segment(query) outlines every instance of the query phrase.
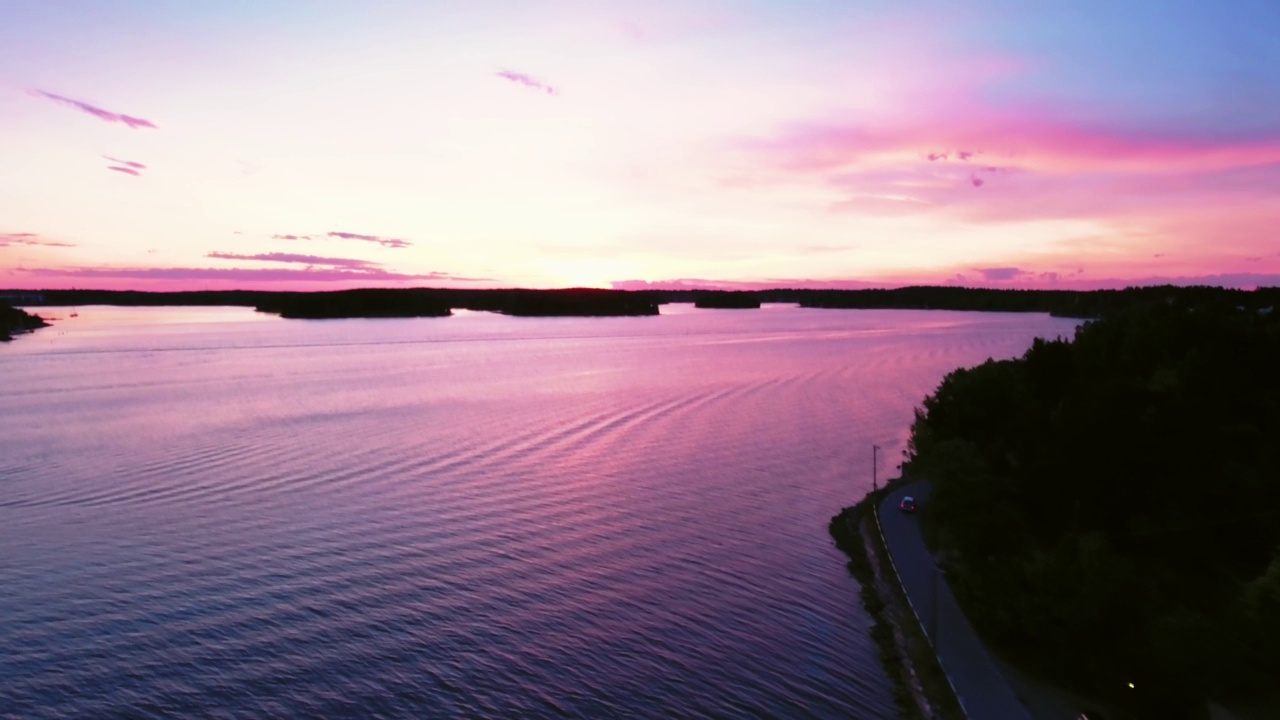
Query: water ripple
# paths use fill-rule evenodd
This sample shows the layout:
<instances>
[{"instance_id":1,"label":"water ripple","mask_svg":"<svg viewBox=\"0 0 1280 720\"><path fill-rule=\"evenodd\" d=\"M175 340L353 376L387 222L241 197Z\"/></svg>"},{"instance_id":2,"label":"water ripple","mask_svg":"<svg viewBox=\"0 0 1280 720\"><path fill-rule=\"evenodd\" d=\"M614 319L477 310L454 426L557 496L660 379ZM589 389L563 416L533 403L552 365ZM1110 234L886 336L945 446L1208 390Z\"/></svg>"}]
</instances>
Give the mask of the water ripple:
<instances>
[{"instance_id":1,"label":"water ripple","mask_svg":"<svg viewBox=\"0 0 1280 720\"><path fill-rule=\"evenodd\" d=\"M825 534L826 518L866 490L870 443L898 451L914 404L952 366L1021 353L1035 335L1061 332L1065 322L1042 317L861 313L777 309L749 315L688 312L650 322L459 317L444 323L226 323L148 338L68 329L46 353L0 354L6 410L0 417L0 560L0 718L79 717L892 717L896 712L852 582Z\"/></svg>"}]
</instances>

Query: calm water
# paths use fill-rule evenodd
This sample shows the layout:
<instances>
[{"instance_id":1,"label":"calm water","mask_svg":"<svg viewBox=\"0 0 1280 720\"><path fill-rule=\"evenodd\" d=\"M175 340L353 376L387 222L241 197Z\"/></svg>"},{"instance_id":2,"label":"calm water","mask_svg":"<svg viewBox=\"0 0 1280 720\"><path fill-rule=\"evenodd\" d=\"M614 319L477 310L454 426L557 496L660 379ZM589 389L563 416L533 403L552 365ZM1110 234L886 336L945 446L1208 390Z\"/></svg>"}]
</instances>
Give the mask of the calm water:
<instances>
[{"instance_id":1,"label":"calm water","mask_svg":"<svg viewBox=\"0 0 1280 720\"><path fill-rule=\"evenodd\" d=\"M230 717L893 717L895 710L854 584L825 531L827 519L870 487L872 443L884 447L883 465L899 462L914 405L953 367L1022 353L1036 336L1070 335L1075 322L1031 315L812 310L770 305L760 311L705 311L666 305L660 318L519 319L479 313L417 320L286 321L237 308L116 308L42 309L62 322L0 348L0 717L197 716Z\"/></svg>"}]
</instances>

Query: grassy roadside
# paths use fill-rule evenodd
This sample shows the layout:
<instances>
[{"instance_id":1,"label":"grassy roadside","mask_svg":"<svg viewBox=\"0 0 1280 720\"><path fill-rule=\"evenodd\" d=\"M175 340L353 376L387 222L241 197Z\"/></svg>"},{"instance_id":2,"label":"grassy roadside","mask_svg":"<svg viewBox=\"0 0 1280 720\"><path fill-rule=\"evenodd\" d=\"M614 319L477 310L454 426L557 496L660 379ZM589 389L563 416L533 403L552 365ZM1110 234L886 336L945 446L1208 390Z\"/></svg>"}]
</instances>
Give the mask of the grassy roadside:
<instances>
[{"instance_id":1,"label":"grassy roadside","mask_svg":"<svg viewBox=\"0 0 1280 720\"><path fill-rule=\"evenodd\" d=\"M910 607L891 565L877 529L874 508L889 489L885 488L869 495L853 506L845 508L830 521L829 530L837 545L850 559L847 567L860 585L863 604L875 620L872 635L878 646L882 663L894 683L894 693L901 717L916 720L950 720L965 717L931 646Z\"/></svg>"}]
</instances>

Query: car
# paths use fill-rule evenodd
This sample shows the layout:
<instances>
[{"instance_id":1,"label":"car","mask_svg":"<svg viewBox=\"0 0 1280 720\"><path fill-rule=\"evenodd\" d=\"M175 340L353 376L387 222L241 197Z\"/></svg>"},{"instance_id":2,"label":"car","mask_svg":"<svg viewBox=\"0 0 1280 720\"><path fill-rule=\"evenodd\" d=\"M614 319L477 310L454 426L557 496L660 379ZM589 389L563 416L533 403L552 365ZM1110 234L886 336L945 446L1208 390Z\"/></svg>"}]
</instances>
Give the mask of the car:
<instances>
[{"instance_id":1,"label":"car","mask_svg":"<svg viewBox=\"0 0 1280 720\"><path fill-rule=\"evenodd\" d=\"M917 508L916 502L912 496L904 496L899 505L900 510L905 513L914 513Z\"/></svg>"}]
</instances>

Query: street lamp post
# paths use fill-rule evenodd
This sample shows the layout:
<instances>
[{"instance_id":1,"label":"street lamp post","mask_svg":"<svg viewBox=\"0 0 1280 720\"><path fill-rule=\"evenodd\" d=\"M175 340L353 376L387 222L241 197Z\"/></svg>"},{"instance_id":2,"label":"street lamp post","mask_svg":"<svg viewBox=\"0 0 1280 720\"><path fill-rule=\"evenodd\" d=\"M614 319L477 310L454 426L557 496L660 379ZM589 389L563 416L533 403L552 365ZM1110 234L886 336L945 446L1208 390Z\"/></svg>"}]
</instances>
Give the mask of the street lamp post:
<instances>
[{"instance_id":1,"label":"street lamp post","mask_svg":"<svg viewBox=\"0 0 1280 720\"><path fill-rule=\"evenodd\" d=\"M878 445L873 445L873 492L877 490L877 454L880 449Z\"/></svg>"}]
</instances>

